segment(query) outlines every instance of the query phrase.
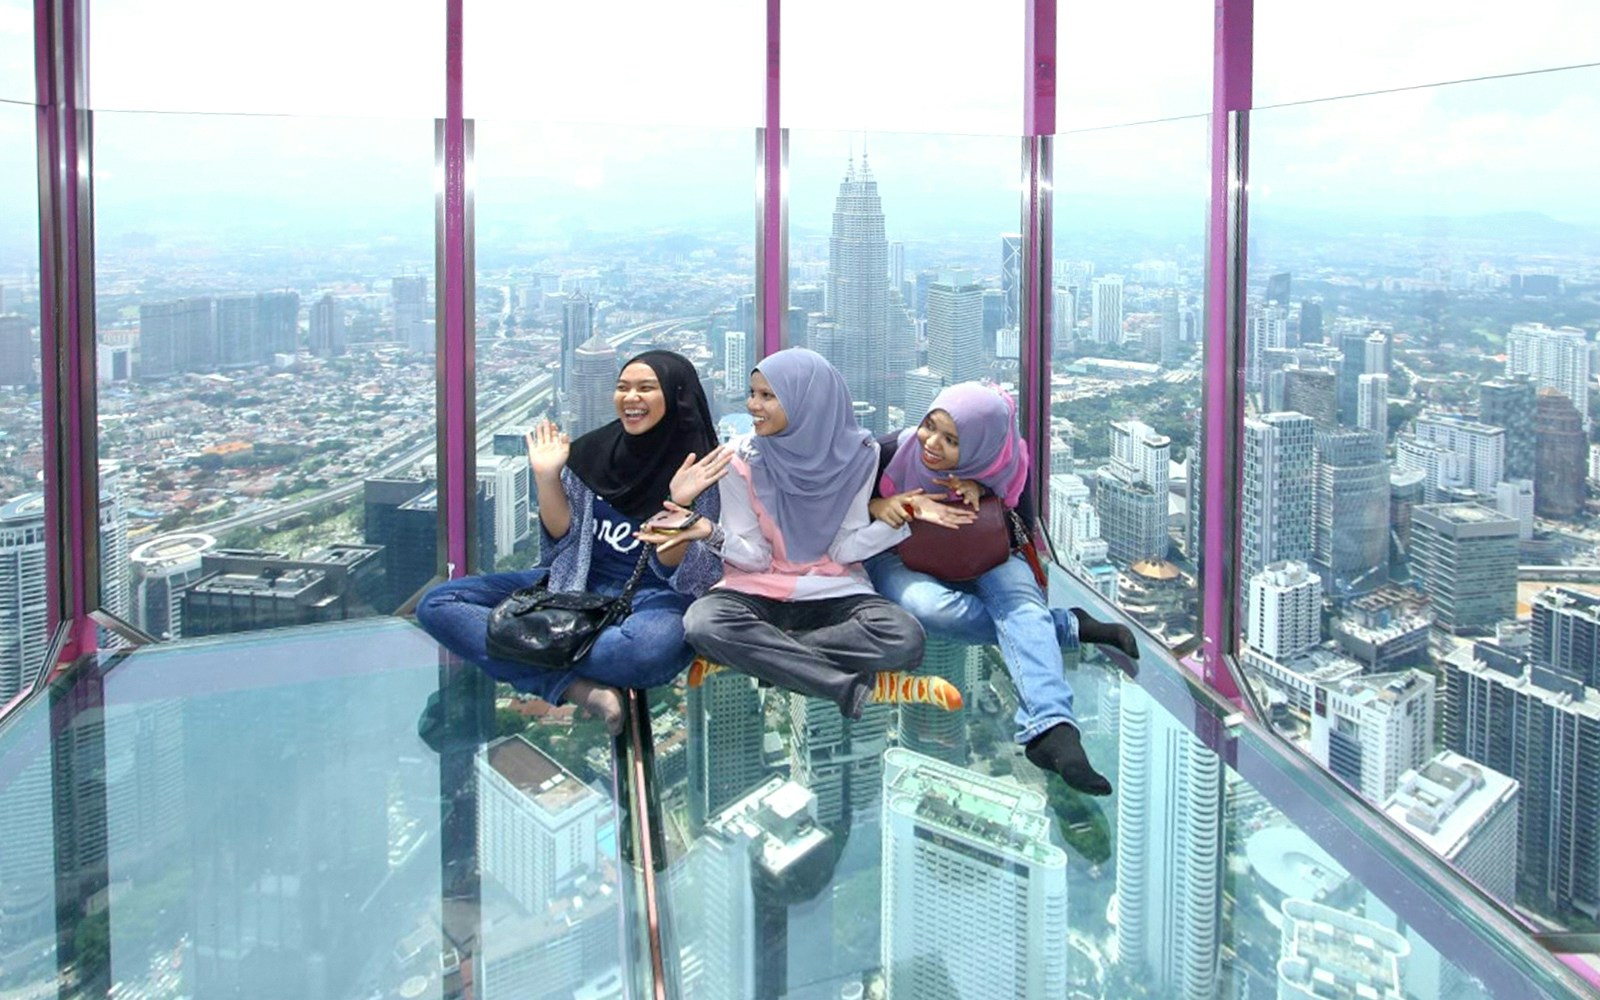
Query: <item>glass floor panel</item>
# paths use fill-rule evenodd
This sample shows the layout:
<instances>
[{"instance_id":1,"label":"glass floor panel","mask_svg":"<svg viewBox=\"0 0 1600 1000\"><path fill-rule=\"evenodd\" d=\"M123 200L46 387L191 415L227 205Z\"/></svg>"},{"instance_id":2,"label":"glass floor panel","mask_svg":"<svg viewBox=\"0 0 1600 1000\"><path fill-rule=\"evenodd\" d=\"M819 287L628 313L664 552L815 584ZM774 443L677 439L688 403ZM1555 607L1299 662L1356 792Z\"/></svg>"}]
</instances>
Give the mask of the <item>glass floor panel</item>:
<instances>
[{"instance_id":1,"label":"glass floor panel","mask_svg":"<svg viewBox=\"0 0 1600 1000\"><path fill-rule=\"evenodd\" d=\"M497 694L479 672L447 660L412 623L388 619L155 646L81 665L0 728L0 997L495 998L990 998L1366 996L1420 998L1574 996L1581 981L1468 894L1460 881L1384 828L1316 767L1209 699L1161 650L1146 646L1137 683L1098 655L1065 658L1089 752L1117 789L1103 800L1078 796L1033 769L1010 738L1015 696L994 650L932 645L928 664L965 687L965 713L885 708L846 728L836 711L721 673L693 692L678 684L649 698L653 811L629 810L604 729L563 710ZM648 831L660 850L649 880L636 841ZM1094 601L1068 582L1053 597L1068 604Z\"/></svg>"}]
</instances>

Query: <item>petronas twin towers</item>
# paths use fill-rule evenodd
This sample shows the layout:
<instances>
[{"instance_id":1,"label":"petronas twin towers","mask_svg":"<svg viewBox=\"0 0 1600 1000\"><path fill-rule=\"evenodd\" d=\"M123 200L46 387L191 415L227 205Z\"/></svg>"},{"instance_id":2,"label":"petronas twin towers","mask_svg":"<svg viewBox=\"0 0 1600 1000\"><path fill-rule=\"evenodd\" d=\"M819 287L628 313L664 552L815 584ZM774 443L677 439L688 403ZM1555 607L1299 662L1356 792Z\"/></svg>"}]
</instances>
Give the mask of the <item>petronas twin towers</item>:
<instances>
[{"instance_id":1,"label":"petronas twin towers","mask_svg":"<svg viewBox=\"0 0 1600 1000\"><path fill-rule=\"evenodd\" d=\"M838 330L830 345L813 345L843 373L863 425L876 434L886 429L890 365L888 351L890 316L887 243L884 216L876 182L864 151L858 169L853 154L838 193L832 220L826 293L827 308Z\"/></svg>"}]
</instances>

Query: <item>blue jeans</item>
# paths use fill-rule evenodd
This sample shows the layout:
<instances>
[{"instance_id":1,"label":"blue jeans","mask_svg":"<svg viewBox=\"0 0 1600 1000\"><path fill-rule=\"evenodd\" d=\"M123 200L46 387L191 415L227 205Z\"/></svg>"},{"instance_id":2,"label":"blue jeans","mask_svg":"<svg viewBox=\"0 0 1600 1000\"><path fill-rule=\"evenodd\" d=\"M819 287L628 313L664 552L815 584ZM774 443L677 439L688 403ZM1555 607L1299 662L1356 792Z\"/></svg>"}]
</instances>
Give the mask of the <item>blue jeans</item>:
<instances>
[{"instance_id":1,"label":"blue jeans","mask_svg":"<svg viewBox=\"0 0 1600 1000\"><path fill-rule=\"evenodd\" d=\"M1060 650L1078 648L1077 620L1068 609L1050 609L1026 559L1018 553L974 581L950 583L907 568L891 550L870 559L865 565L878 592L911 613L923 626L929 637L971 645L998 644L1019 696L1016 742L1024 743L1061 722L1076 724L1073 708L1073 692L1063 673Z\"/></svg>"},{"instance_id":2,"label":"blue jeans","mask_svg":"<svg viewBox=\"0 0 1600 1000\"><path fill-rule=\"evenodd\" d=\"M668 684L687 666L694 654L684 640L682 617L691 600L666 587L639 588L633 597L633 612L621 623L603 630L588 655L567 670L552 670L490 657L486 648L487 621L494 606L517 589L538 583L546 575L543 569L467 577L443 583L429 591L416 608L417 619L426 632L454 654L476 664L498 680L557 705L573 680L580 677L614 687L644 688Z\"/></svg>"}]
</instances>

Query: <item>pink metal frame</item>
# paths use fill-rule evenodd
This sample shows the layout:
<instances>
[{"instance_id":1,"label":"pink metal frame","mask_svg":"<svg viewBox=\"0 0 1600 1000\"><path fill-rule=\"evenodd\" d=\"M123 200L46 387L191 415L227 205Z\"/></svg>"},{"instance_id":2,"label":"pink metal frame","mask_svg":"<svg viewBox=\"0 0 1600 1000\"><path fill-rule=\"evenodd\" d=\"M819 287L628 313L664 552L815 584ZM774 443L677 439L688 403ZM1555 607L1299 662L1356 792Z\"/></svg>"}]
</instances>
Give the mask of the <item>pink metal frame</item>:
<instances>
[{"instance_id":1,"label":"pink metal frame","mask_svg":"<svg viewBox=\"0 0 1600 1000\"><path fill-rule=\"evenodd\" d=\"M1232 447L1242 438L1243 393L1241 371L1243 329L1239 309L1245 282L1245 244L1247 151L1235 148L1235 124L1247 115L1252 103L1253 0L1216 0L1213 102L1211 121L1210 195L1206 293L1206 345L1204 367L1207 389L1203 419L1202 495L1205 513L1202 546L1202 675L1207 684L1237 704L1241 693L1227 662L1238 639L1233 609L1239 589L1237 577L1237 486Z\"/></svg>"},{"instance_id":2,"label":"pink metal frame","mask_svg":"<svg viewBox=\"0 0 1600 1000\"><path fill-rule=\"evenodd\" d=\"M444 179L445 188L443 293L446 317L440 411L446 445L441 467L444 472L440 484L440 515L445 518L446 558L454 577L478 568L469 565L472 486L468 481L468 460L476 442L470 440L472 421L469 411L473 375L468 366L469 332L466 328L467 247L465 124L463 110L463 0L446 0L446 97Z\"/></svg>"},{"instance_id":3,"label":"pink metal frame","mask_svg":"<svg viewBox=\"0 0 1600 1000\"><path fill-rule=\"evenodd\" d=\"M763 321L763 357L784 348L787 323L786 277L783 267L785 256L783 218L784 207L781 109L780 96L781 40L781 0L767 0L766 12L764 117L762 179L762 246L757 248L763 259L761 298Z\"/></svg>"},{"instance_id":4,"label":"pink metal frame","mask_svg":"<svg viewBox=\"0 0 1600 1000\"><path fill-rule=\"evenodd\" d=\"M1035 467L1048 469L1050 433L1050 328L1052 277L1053 204L1051 188L1056 109L1057 0L1029 0L1025 8L1023 141L1022 258L1019 268L1023 295L1021 333L1022 430L1032 444ZM1033 476L1033 500L1041 518L1048 517L1046 476Z\"/></svg>"}]
</instances>

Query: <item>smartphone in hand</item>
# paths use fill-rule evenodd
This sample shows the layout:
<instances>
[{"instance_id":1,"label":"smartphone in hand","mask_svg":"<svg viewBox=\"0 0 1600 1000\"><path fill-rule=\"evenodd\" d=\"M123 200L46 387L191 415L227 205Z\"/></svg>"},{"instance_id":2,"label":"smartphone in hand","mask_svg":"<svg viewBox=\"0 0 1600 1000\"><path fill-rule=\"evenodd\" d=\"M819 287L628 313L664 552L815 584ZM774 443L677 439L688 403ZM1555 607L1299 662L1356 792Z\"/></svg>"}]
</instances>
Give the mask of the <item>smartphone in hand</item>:
<instances>
[{"instance_id":1,"label":"smartphone in hand","mask_svg":"<svg viewBox=\"0 0 1600 1000\"><path fill-rule=\"evenodd\" d=\"M652 517L644 523L643 530L668 535L676 534L686 529L699 520L701 516L698 512L690 511L683 513L667 510L663 510Z\"/></svg>"}]
</instances>

